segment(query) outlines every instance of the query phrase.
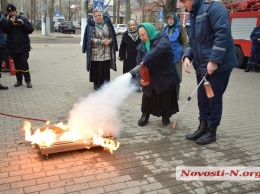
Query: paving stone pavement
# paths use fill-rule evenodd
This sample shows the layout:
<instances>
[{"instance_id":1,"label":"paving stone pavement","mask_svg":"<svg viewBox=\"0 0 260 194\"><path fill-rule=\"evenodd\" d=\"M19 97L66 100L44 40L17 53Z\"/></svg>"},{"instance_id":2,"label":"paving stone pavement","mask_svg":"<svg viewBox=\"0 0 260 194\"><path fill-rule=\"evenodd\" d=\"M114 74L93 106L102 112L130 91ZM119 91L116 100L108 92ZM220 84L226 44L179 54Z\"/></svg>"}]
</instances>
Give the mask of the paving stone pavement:
<instances>
[{"instance_id":1,"label":"paving stone pavement","mask_svg":"<svg viewBox=\"0 0 260 194\"><path fill-rule=\"evenodd\" d=\"M241 69L234 69L231 76L229 85L224 96L224 108L222 121L217 134L217 142L204 146L185 140L185 135L196 130L198 123L198 112L195 94L179 117L177 129L173 129L171 126L163 127L160 118L152 116L146 126L138 127L137 122L141 114L140 109L142 93L134 92L119 109L119 118L122 125L121 134L118 140L121 144L119 149L112 154L99 147L53 154L46 161L39 150L32 147L29 142L24 142L24 132L20 130L24 120L0 115L0 193L38 193L42 194L49 193L87 193L94 194L99 193L124 194L145 193L154 194L183 193L187 194L220 193L260 193L260 181L177 181L175 175L177 165L196 166L259 166L260 152L260 126L259 73L246 73ZM4 85L10 86L8 91L0 91L0 112L17 115L51 120L57 122L67 120L69 111L79 98L87 96L94 91L85 67L85 54L81 54L81 47L77 44L47 44L32 44L29 61L33 88L29 89L24 85L14 89L15 77L5 73L0 81ZM195 88L195 78L194 73L188 74L183 74L179 104L181 108ZM111 71L112 79L122 74L122 63L118 61L118 72ZM41 126L42 122L32 121L32 126ZM172 123L176 118L176 114L171 119Z\"/></svg>"}]
</instances>

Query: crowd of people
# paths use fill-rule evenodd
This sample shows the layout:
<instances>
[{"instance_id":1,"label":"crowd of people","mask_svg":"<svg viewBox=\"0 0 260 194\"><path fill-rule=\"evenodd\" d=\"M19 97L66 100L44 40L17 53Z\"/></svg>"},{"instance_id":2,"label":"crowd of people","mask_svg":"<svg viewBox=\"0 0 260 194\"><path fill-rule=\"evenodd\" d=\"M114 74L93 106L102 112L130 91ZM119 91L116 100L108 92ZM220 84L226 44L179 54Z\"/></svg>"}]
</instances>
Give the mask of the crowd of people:
<instances>
[{"instance_id":1,"label":"crowd of people","mask_svg":"<svg viewBox=\"0 0 260 194\"><path fill-rule=\"evenodd\" d=\"M227 87L230 75L233 69L238 63L235 48L232 37L228 11L220 2L215 1L193 0L181 0L184 7L190 14L188 19L189 23L184 29L178 19L176 13L171 13L166 16L166 28L162 31L157 31L154 25L148 22L138 25L136 21L132 19L128 22L128 30L123 34L119 50L119 60L123 62L123 73L126 73L138 65L147 68L150 79L147 81L140 75L135 76L141 86L143 94L141 108L141 117L138 121L138 125L142 127L148 123L150 115L162 118L162 124L166 126L169 125L171 116L179 111L178 101L182 70L182 65L186 73L190 73L189 66L193 65L196 73L196 82L198 84L207 79L211 84L214 96L209 99L203 85L198 86L198 99L199 117L198 115L199 127L195 132L186 136L187 140L195 141L199 144L208 144L216 141L216 132L221 120L223 103L223 95ZM94 82L94 89L98 89L103 84L111 78L109 72L110 68L116 71L115 56L115 52L118 49L114 31L110 20L99 11L95 10L93 16L88 17L88 24L85 30L83 48L83 53L87 52L87 70L90 71L90 82Z\"/></svg>"},{"instance_id":2,"label":"crowd of people","mask_svg":"<svg viewBox=\"0 0 260 194\"><path fill-rule=\"evenodd\" d=\"M137 123L141 127L146 125L149 121L150 115L161 117L162 124L166 126L170 124L170 117L180 111L178 101L183 68L186 73L190 73L189 68L192 64L195 70L198 87L197 96L199 113L198 117L199 125L198 129L193 133L186 136L186 139L194 141L198 144L208 144L216 141L216 132L221 120L223 105L223 95L227 87L232 70L238 63L235 48L232 37L228 11L220 2L216 1L192 0L180 0L187 12L190 13L188 18L186 28L181 25L176 13L169 13L166 17L166 27L161 31L157 31L154 25L148 22L139 24L133 19L129 20L127 31L123 34L119 49L118 47L117 38L110 18L98 10L93 10L93 16L88 17L83 39L82 52L86 54L86 68L89 73L89 81L93 83L94 90L99 90L102 85L110 81L110 69L117 71L116 60L116 51L120 50L118 59L123 62L123 74L128 72L139 65L148 69L149 81L145 80L141 74L137 74L132 78L137 81L137 88L142 88L138 92L143 92L141 107L141 117ZM12 4L8 4L6 8L7 13L5 17L1 12L0 15L0 38L1 62L3 67L6 62L7 51L14 61L16 72L16 82L13 87L22 86L23 77L29 89L32 87L28 62L30 47L30 40L28 34L32 33L34 29L30 23L25 17L17 15L16 7ZM251 35L253 42L252 52L248 64L247 72L253 69L251 64L258 63L260 39L260 27L254 29ZM210 83L215 96L209 98L203 86L198 84L207 79ZM9 88L0 84L0 90L8 89Z\"/></svg>"}]
</instances>

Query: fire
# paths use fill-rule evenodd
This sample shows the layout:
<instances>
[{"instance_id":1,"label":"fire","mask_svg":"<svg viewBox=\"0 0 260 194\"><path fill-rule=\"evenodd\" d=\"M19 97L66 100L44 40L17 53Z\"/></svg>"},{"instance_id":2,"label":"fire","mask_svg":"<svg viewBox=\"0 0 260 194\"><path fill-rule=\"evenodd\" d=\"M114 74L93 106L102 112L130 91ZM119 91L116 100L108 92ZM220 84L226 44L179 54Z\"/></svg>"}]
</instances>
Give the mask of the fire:
<instances>
[{"instance_id":1,"label":"fire","mask_svg":"<svg viewBox=\"0 0 260 194\"><path fill-rule=\"evenodd\" d=\"M119 148L120 143L109 136L109 133L100 128L97 133L91 132L91 130L86 129L86 130L92 137L92 139L87 138L82 135L78 133L78 131L72 128L71 129L69 125L64 125L62 122L54 125L50 125L50 122L46 122L44 126L39 128L38 127L34 133L32 130L31 123L28 121L24 121L24 124L22 128L24 130L25 134L25 140L31 142L31 144L36 144L43 147L49 147L60 142L76 142L78 141L91 143L94 145L101 146L108 150L112 153Z\"/></svg>"}]
</instances>

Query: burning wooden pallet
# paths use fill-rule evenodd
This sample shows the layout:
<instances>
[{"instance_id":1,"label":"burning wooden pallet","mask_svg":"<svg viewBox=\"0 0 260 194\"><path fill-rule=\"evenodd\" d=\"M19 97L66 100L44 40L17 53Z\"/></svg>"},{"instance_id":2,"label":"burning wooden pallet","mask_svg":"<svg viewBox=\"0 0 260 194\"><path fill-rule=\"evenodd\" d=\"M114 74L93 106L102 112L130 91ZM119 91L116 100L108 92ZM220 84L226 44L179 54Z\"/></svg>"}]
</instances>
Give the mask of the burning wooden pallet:
<instances>
[{"instance_id":1,"label":"burning wooden pallet","mask_svg":"<svg viewBox=\"0 0 260 194\"><path fill-rule=\"evenodd\" d=\"M51 125L38 127L34 127L32 128L29 123L25 123L23 127L25 131L27 137L26 138L27 140L32 142L33 145L40 150L41 154L46 158L44 159L48 159L49 154L57 153L75 150L84 149L89 149L93 147L103 147L109 150L111 153L119 147L119 142L114 139L114 137L109 135L109 134L100 136L102 135L98 134L94 135L92 139L88 139L72 141L66 141L59 140L59 136L60 137L66 132L68 132L68 129L65 129L55 125ZM51 130L51 133L54 133L57 140L52 142L48 144L47 142L41 141L35 141L33 137L34 135L38 135L39 137L47 131L45 130Z\"/></svg>"}]
</instances>

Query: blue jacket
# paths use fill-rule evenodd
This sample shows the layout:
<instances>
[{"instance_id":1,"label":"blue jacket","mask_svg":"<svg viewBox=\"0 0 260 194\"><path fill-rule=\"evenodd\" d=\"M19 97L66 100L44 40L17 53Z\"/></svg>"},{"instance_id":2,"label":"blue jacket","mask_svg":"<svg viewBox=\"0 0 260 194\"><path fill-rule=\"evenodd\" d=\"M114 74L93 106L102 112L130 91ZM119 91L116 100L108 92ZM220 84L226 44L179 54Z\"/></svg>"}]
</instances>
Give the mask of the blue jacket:
<instances>
[{"instance_id":1,"label":"blue jacket","mask_svg":"<svg viewBox=\"0 0 260 194\"><path fill-rule=\"evenodd\" d=\"M6 27L7 25L7 21L0 11L0 48L6 48L6 42L4 34L2 29Z\"/></svg>"},{"instance_id":2,"label":"blue jacket","mask_svg":"<svg viewBox=\"0 0 260 194\"><path fill-rule=\"evenodd\" d=\"M89 71L91 67L91 39L93 36L94 31L95 27L95 23L92 15L87 19L87 26L86 26L83 39L82 50L83 53L87 52L87 64L86 62L87 71ZM105 16L103 16L103 19L106 23L108 25L108 29L112 37L113 48L115 48L112 51L112 60L110 60L111 63L109 67L115 71L117 70L116 65L116 51L118 51L118 47L116 35L111 21L109 17Z\"/></svg>"},{"instance_id":3,"label":"blue jacket","mask_svg":"<svg viewBox=\"0 0 260 194\"><path fill-rule=\"evenodd\" d=\"M167 91L175 87L180 84L180 79L176 69L176 66L173 60L173 54L170 41L168 37L165 33L160 32L151 42L151 50L147 53L143 43L140 43L137 48L138 52L137 61L138 66L142 61L147 66L150 74L151 80L150 84L142 89L145 95L151 96L153 88L157 94Z\"/></svg>"},{"instance_id":4,"label":"blue jacket","mask_svg":"<svg viewBox=\"0 0 260 194\"><path fill-rule=\"evenodd\" d=\"M227 9L220 3L216 1L212 1L196 0L193 6L193 10L190 14L190 29L188 33L189 39L188 47L183 57L187 57L191 60L194 67L197 73L204 75L207 71L207 65L209 61L214 62L218 64L218 68L215 72L219 72L232 69L233 67L237 66L238 62L235 47L231 33L231 28L229 19L229 15Z\"/></svg>"},{"instance_id":5,"label":"blue jacket","mask_svg":"<svg viewBox=\"0 0 260 194\"><path fill-rule=\"evenodd\" d=\"M250 36L250 40L251 39L253 44L260 44L260 41L256 40L259 38L260 38L260 26L256 27L255 27Z\"/></svg>"}]
</instances>

